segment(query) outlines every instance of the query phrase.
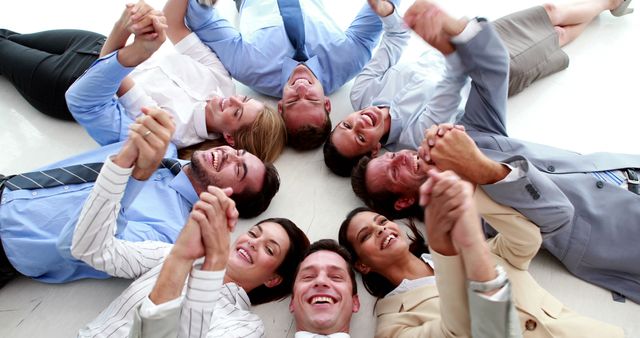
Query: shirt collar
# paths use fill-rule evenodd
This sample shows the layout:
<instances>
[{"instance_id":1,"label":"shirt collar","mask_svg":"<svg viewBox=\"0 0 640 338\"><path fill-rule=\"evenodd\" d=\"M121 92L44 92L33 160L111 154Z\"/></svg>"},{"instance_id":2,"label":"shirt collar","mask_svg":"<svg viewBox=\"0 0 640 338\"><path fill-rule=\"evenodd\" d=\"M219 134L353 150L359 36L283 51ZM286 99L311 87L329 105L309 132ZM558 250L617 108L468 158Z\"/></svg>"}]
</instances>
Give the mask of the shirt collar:
<instances>
[{"instance_id":1,"label":"shirt collar","mask_svg":"<svg viewBox=\"0 0 640 338\"><path fill-rule=\"evenodd\" d=\"M193 205L198 201L198 197L194 188L191 182L183 170L174 177L168 185L177 192L184 198ZM185 165L184 161L180 161L183 166Z\"/></svg>"},{"instance_id":2,"label":"shirt collar","mask_svg":"<svg viewBox=\"0 0 640 338\"><path fill-rule=\"evenodd\" d=\"M385 145L389 145L392 144L397 143L403 130L403 121L399 114L394 108L391 104L389 107L389 111L391 123L387 139Z\"/></svg>"},{"instance_id":3,"label":"shirt collar","mask_svg":"<svg viewBox=\"0 0 640 338\"><path fill-rule=\"evenodd\" d=\"M281 79L282 87L284 87L288 81L290 76L294 69L300 62L288 57L285 57L283 61ZM303 62L313 73L323 86L323 88L326 88L321 67L317 56L312 56L307 61ZM282 93L282 88L279 94L281 97Z\"/></svg>"}]
</instances>

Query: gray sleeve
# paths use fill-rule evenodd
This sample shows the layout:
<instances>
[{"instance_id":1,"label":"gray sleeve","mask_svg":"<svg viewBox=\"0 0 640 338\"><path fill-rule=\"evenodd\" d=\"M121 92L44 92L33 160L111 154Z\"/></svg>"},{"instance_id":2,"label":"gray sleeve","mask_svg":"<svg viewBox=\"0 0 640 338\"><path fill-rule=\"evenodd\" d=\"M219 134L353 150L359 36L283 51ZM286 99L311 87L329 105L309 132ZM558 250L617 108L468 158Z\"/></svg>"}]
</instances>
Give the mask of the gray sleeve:
<instances>
[{"instance_id":1,"label":"gray sleeve","mask_svg":"<svg viewBox=\"0 0 640 338\"><path fill-rule=\"evenodd\" d=\"M469 302L469 307L471 323L471 329L472 337L477 338L518 338L522 337L519 321L514 305L511 299L511 287L509 283L505 285L509 296L506 300L500 301L490 300L469 289L467 291Z\"/></svg>"},{"instance_id":2,"label":"gray sleeve","mask_svg":"<svg viewBox=\"0 0 640 338\"><path fill-rule=\"evenodd\" d=\"M515 156L503 162L517 168L521 171L522 177L513 181L502 181L492 184L482 185L483 190L496 202L514 208L538 225L543 236L548 236L561 229L572 222L575 210L571 202L563 192L547 175L540 171L523 156Z\"/></svg>"}]
</instances>

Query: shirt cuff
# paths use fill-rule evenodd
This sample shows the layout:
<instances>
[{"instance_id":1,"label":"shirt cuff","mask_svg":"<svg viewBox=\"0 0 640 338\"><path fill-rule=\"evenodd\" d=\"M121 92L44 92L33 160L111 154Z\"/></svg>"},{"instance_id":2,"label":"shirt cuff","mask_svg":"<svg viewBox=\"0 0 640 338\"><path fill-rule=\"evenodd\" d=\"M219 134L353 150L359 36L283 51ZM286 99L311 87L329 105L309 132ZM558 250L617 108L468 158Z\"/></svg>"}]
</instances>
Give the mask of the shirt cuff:
<instances>
[{"instance_id":1,"label":"shirt cuff","mask_svg":"<svg viewBox=\"0 0 640 338\"><path fill-rule=\"evenodd\" d=\"M173 46L180 54L185 54L185 52L195 45L199 43L200 41L196 34L193 31Z\"/></svg>"},{"instance_id":2,"label":"shirt cuff","mask_svg":"<svg viewBox=\"0 0 640 338\"><path fill-rule=\"evenodd\" d=\"M469 20L464 30L458 35L452 37L450 41L455 44L463 44L468 42L476 36L482 29L482 27L476 18Z\"/></svg>"},{"instance_id":3,"label":"shirt cuff","mask_svg":"<svg viewBox=\"0 0 640 338\"><path fill-rule=\"evenodd\" d=\"M219 296L217 292L218 288L223 284L223 279L226 269L215 271L207 271L201 270L201 264L196 264L192 269L188 283L188 287L187 291L188 297L187 297L190 302L205 303L213 303Z\"/></svg>"},{"instance_id":4,"label":"shirt cuff","mask_svg":"<svg viewBox=\"0 0 640 338\"><path fill-rule=\"evenodd\" d=\"M164 317L168 313L180 307L182 302L182 297L179 297L170 301L157 305L152 302L148 295L143 301L140 308L140 317L148 319L159 319Z\"/></svg>"},{"instance_id":5,"label":"shirt cuff","mask_svg":"<svg viewBox=\"0 0 640 338\"><path fill-rule=\"evenodd\" d=\"M135 105L135 103L141 100L146 94L139 84L135 84L132 88L123 95L117 98L127 111L137 110L138 109Z\"/></svg>"},{"instance_id":6,"label":"shirt cuff","mask_svg":"<svg viewBox=\"0 0 640 338\"><path fill-rule=\"evenodd\" d=\"M517 167L515 167L509 164L503 163L501 164L505 166L506 166L511 170L510 173L501 180L495 183L507 183L516 181L522 177L523 177L522 171Z\"/></svg>"},{"instance_id":7,"label":"shirt cuff","mask_svg":"<svg viewBox=\"0 0 640 338\"><path fill-rule=\"evenodd\" d=\"M507 284L506 284L500 288L497 292L491 295L490 296L483 293L477 293L479 297L481 297L494 302L504 302L508 300L509 298L509 284L507 281Z\"/></svg>"},{"instance_id":8,"label":"shirt cuff","mask_svg":"<svg viewBox=\"0 0 640 338\"><path fill-rule=\"evenodd\" d=\"M111 156L108 156L96 180L96 184L113 194L121 194L125 189L127 183L134 168L124 168L120 167L112 161Z\"/></svg>"},{"instance_id":9,"label":"shirt cuff","mask_svg":"<svg viewBox=\"0 0 640 338\"><path fill-rule=\"evenodd\" d=\"M392 4L394 7L394 9L392 13L385 17L380 18L383 24L383 28L385 31L394 30L398 28L401 28L406 29L404 25L404 23L403 19L397 11L396 7Z\"/></svg>"},{"instance_id":10,"label":"shirt cuff","mask_svg":"<svg viewBox=\"0 0 640 338\"><path fill-rule=\"evenodd\" d=\"M194 129L197 136L203 139L214 139L216 135L213 133L208 133L206 122L206 112L205 107L206 109L207 102L199 102L195 107L193 111L193 119Z\"/></svg>"},{"instance_id":11,"label":"shirt cuff","mask_svg":"<svg viewBox=\"0 0 640 338\"><path fill-rule=\"evenodd\" d=\"M95 61L91 68L98 67L103 69L101 74L105 79L106 82L115 82L119 83L131 72L136 68L134 67L126 67L119 63L117 56L119 51L115 51Z\"/></svg>"}]
</instances>

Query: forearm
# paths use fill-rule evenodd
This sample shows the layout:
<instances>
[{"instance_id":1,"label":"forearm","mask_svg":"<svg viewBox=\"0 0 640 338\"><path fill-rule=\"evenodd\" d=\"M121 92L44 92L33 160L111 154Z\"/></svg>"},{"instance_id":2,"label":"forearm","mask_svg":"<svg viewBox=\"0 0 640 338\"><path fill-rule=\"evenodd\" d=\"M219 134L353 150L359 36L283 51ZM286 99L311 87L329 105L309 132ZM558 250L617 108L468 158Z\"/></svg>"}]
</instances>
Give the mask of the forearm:
<instances>
[{"instance_id":1,"label":"forearm","mask_svg":"<svg viewBox=\"0 0 640 338\"><path fill-rule=\"evenodd\" d=\"M395 10L391 15L383 19L383 23L384 33L380 43L380 46L370 61L356 77L350 95L351 102L354 109L361 109L371 105L374 99L383 99L378 96L380 91L386 84L384 80L388 70L395 65L401 57L410 37L410 31L403 25L402 20Z\"/></svg>"},{"instance_id":2,"label":"forearm","mask_svg":"<svg viewBox=\"0 0 640 338\"><path fill-rule=\"evenodd\" d=\"M152 291L149 296L150 300L155 304L162 304L177 298L181 295L187 277L193 265L194 260L181 258L176 254L174 250L168 255L163 264L163 266L157 281Z\"/></svg>"},{"instance_id":3,"label":"forearm","mask_svg":"<svg viewBox=\"0 0 640 338\"><path fill-rule=\"evenodd\" d=\"M106 55L122 48L125 46L128 39L131 34L126 28L126 27L119 19L114 25L111 32L107 38L102 48L100 54L100 58Z\"/></svg>"},{"instance_id":4,"label":"forearm","mask_svg":"<svg viewBox=\"0 0 640 338\"><path fill-rule=\"evenodd\" d=\"M159 263L165 255L171 244L156 242L143 242L137 243L129 242L118 239L114 236L117 226L117 218L120 214L120 202L124 194L131 170L130 168L119 168L107 160L88 198L84 205L73 233L71 248L71 253L74 257L83 261L93 267L114 276L126 278L136 278Z\"/></svg>"},{"instance_id":5,"label":"forearm","mask_svg":"<svg viewBox=\"0 0 640 338\"><path fill-rule=\"evenodd\" d=\"M190 32L185 23L185 18L188 1L186 0L169 0L165 6L163 12L167 21L168 28L167 31L167 35L173 44L177 43L187 36Z\"/></svg>"}]
</instances>

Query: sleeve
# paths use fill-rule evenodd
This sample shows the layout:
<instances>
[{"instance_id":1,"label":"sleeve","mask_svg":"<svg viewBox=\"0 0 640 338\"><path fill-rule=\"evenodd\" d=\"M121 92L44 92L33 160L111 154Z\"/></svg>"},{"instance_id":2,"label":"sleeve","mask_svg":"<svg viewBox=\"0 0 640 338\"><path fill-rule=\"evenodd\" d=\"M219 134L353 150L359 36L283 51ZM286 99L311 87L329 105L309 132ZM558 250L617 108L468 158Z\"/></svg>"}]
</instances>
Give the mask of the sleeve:
<instances>
[{"instance_id":1,"label":"sleeve","mask_svg":"<svg viewBox=\"0 0 640 338\"><path fill-rule=\"evenodd\" d=\"M399 310L379 314L377 321L376 337L392 338L404 338L427 337L439 338L470 337L470 328L468 302L466 287L466 281L462 259L459 255L453 256L443 256L432 250L431 254L436 268L436 282L438 291L433 294L425 294L423 300L410 299L407 304L396 305ZM417 296L416 291L412 291L411 297ZM416 305L408 303L415 303L420 301L424 304ZM415 312L422 312L415 316Z\"/></svg>"},{"instance_id":2,"label":"sleeve","mask_svg":"<svg viewBox=\"0 0 640 338\"><path fill-rule=\"evenodd\" d=\"M147 94L140 84L135 83L133 87L123 95L118 98L118 100L123 107L125 112L130 119L135 120L141 113L142 107L154 107L159 106L157 102Z\"/></svg>"},{"instance_id":3,"label":"sleeve","mask_svg":"<svg viewBox=\"0 0 640 338\"><path fill-rule=\"evenodd\" d=\"M199 4L197 0L188 0L186 19L187 26L195 33L202 43L211 49L217 56L234 78L243 83L248 84L255 83L257 80L253 71L260 63L269 61L262 53L249 43L245 42L241 34L232 24L222 17L215 7L208 7ZM247 65L252 65L252 67L247 67Z\"/></svg>"},{"instance_id":4,"label":"sleeve","mask_svg":"<svg viewBox=\"0 0 640 338\"><path fill-rule=\"evenodd\" d=\"M209 68L215 73L225 77L229 81L231 81L231 76L218 57L217 54L210 49L200 40L196 34L192 32L174 46L178 52L187 56Z\"/></svg>"},{"instance_id":5,"label":"sleeve","mask_svg":"<svg viewBox=\"0 0 640 338\"><path fill-rule=\"evenodd\" d=\"M469 314L471 321L471 336L474 338L483 338L506 337L511 338L522 337L519 320L513 303L511 300L511 287L508 282L503 288L506 296L498 300L490 300L472 290L468 290L469 306Z\"/></svg>"},{"instance_id":6,"label":"sleeve","mask_svg":"<svg viewBox=\"0 0 640 338\"><path fill-rule=\"evenodd\" d=\"M538 251L542 242L542 238L538 227L517 211L509 207L496 203L481 189L476 189L475 200L478 210L484 219L491 224L491 226L497 230L499 234L488 242L491 252L501 257L514 267L523 270L527 270L531 261Z\"/></svg>"},{"instance_id":7,"label":"sleeve","mask_svg":"<svg viewBox=\"0 0 640 338\"><path fill-rule=\"evenodd\" d=\"M403 24L402 19L395 9L392 14L382 19L384 32L380 45L374 56L355 79L350 94L352 106L355 110L362 109L370 105L374 100L379 99L380 92L385 85L385 75L390 68L397 64L410 38L410 31Z\"/></svg>"},{"instance_id":8,"label":"sleeve","mask_svg":"<svg viewBox=\"0 0 640 338\"><path fill-rule=\"evenodd\" d=\"M65 96L69 109L76 121L84 127L93 139L101 145L111 144L127 138L128 127L133 121L126 113L124 108L118 101L115 94L119 87L121 82L133 69L121 65L117 59L117 51L98 60L77 80L68 89Z\"/></svg>"},{"instance_id":9,"label":"sleeve","mask_svg":"<svg viewBox=\"0 0 640 338\"><path fill-rule=\"evenodd\" d=\"M502 181L493 184L483 185L482 189L496 202L514 208L538 226L536 230L544 236L554 235L556 231L565 231L574 218L575 210L572 203L560 188L545 174L541 172L523 156L515 156L504 161L507 164L519 169L521 177L513 181Z\"/></svg>"},{"instance_id":10,"label":"sleeve","mask_svg":"<svg viewBox=\"0 0 640 338\"><path fill-rule=\"evenodd\" d=\"M123 169L114 164L111 160L107 159L96 181L94 187L84 205L74 231L71 246L71 253L74 257L83 261L93 267L116 277L129 278L134 278L138 277L161 263L170 250L171 244L156 241L130 242L118 239L114 236L117 228L117 218L120 208L120 203L132 171L132 168Z\"/></svg>"},{"instance_id":11,"label":"sleeve","mask_svg":"<svg viewBox=\"0 0 640 338\"><path fill-rule=\"evenodd\" d=\"M464 64L466 72L472 79L471 86L462 121L468 129L472 129L506 135L506 112L508 85L509 59L508 52L492 26L486 22L470 21L470 25L475 22L472 27L480 28L468 41L461 43L455 43L457 53Z\"/></svg>"}]
</instances>

